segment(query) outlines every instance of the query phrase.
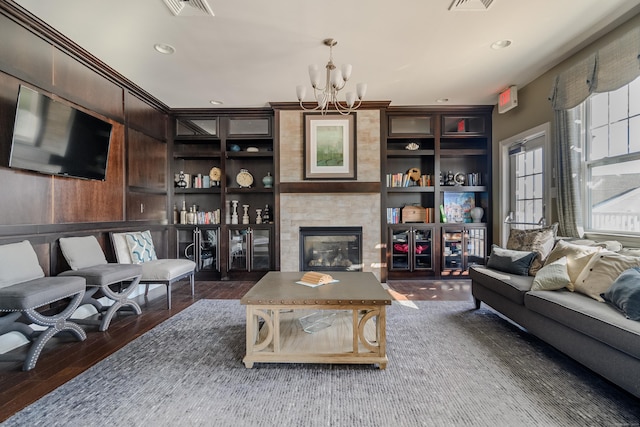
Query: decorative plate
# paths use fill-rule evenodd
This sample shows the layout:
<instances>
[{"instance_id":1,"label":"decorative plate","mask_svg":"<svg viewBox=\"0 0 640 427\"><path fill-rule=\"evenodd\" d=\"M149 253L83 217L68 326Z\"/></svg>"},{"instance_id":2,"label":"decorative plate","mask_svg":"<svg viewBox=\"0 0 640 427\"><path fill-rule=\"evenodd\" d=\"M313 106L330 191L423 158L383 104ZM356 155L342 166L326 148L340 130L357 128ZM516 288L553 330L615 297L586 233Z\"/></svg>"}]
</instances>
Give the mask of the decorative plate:
<instances>
[{"instance_id":1,"label":"decorative plate","mask_svg":"<svg viewBox=\"0 0 640 427\"><path fill-rule=\"evenodd\" d=\"M213 181L220 181L221 175L221 169L217 167L214 167L210 169L209 176L212 182Z\"/></svg>"}]
</instances>

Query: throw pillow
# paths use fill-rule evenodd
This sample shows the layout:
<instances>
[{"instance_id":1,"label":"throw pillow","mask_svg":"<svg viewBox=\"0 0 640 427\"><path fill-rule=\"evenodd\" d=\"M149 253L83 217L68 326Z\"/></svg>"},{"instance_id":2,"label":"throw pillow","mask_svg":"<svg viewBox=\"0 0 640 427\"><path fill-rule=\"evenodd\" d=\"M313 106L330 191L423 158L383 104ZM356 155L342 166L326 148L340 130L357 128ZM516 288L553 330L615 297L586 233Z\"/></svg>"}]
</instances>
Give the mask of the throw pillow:
<instances>
[{"instance_id":1,"label":"throw pillow","mask_svg":"<svg viewBox=\"0 0 640 427\"><path fill-rule=\"evenodd\" d=\"M0 248L0 288L7 287L19 283L43 277L45 275L40 265L35 251L29 241L25 240L23 242L1 245Z\"/></svg>"},{"instance_id":2,"label":"throw pillow","mask_svg":"<svg viewBox=\"0 0 640 427\"><path fill-rule=\"evenodd\" d=\"M491 253L487 262L487 267L504 272L521 275L528 275L531 264L537 254L534 252L512 250L501 248L494 244L492 246Z\"/></svg>"},{"instance_id":3,"label":"throw pillow","mask_svg":"<svg viewBox=\"0 0 640 427\"><path fill-rule=\"evenodd\" d=\"M522 251L532 251L538 254L532 263L529 271L529 275L535 275L538 270L544 265L544 262L554 246L557 232L558 224L556 223L550 226L541 228L525 230L515 229L511 229L506 248L508 249Z\"/></svg>"},{"instance_id":4,"label":"throw pillow","mask_svg":"<svg viewBox=\"0 0 640 427\"><path fill-rule=\"evenodd\" d=\"M625 314L629 319L633 320L640 321L640 268L636 267L631 269L626 270L616 279L612 285L602 296L607 301L613 304Z\"/></svg>"},{"instance_id":5,"label":"throw pillow","mask_svg":"<svg viewBox=\"0 0 640 427\"><path fill-rule=\"evenodd\" d=\"M83 237L59 238L60 247L64 256L72 270L78 270L83 268L90 267L107 263L104 253L95 236L87 236Z\"/></svg>"},{"instance_id":6,"label":"throw pillow","mask_svg":"<svg viewBox=\"0 0 640 427\"><path fill-rule=\"evenodd\" d=\"M127 233L125 237L128 246L132 261L134 264L138 264L157 259L152 238L149 230L143 232Z\"/></svg>"},{"instance_id":7,"label":"throw pillow","mask_svg":"<svg viewBox=\"0 0 640 427\"><path fill-rule=\"evenodd\" d=\"M558 290L567 287L571 283L567 267L567 257L563 257L550 263L546 263L536 274L532 284L532 290Z\"/></svg>"},{"instance_id":8,"label":"throw pillow","mask_svg":"<svg viewBox=\"0 0 640 427\"><path fill-rule=\"evenodd\" d=\"M573 292L575 289L574 285L579 275L594 255L602 249L600 247L588 246L567 242L559 239L551 252L545 261L545 266L554 262L563 257L566 257L567 261L567 272L571 281L566 288Z\"/></svg>"},{"instance_id":9,"label":"throw pillow","mask_svg":"<svg viewBox=\"0 0 640 427\"><path fill-rule=\"evenodd\" d=\"M606 251L602 251L592 257L588 264L580 274L575 283L575 291L585 294L603 303L604 299L600 296L609 288L622 272L628 269L636 267L640 267L640 258L621 255L617 253Z\"/></svg>"}]
</instances>

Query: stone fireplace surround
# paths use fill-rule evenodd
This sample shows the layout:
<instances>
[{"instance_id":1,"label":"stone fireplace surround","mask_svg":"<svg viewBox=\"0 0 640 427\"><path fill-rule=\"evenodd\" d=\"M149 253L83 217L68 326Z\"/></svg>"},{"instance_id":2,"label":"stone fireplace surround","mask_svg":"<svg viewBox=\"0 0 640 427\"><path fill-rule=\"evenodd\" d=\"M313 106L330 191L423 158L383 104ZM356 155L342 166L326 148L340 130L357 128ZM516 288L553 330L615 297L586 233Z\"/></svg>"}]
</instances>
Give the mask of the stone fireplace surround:
<instances>
[{"instance_id":1,"label":"stone fireplace surround","mask_svg":"<svg viewBox=\"0 0 640 427\"><path fill-rule=\"evenodd\" d=\"M299 271L299 227L318 227L347 226L362 227L362 245L363 271L372 272L380 279L381 250L380 245L381 228L380 219L380 195L378 191L365 193L331 192L332 181L326 181L327 193L281 192L279 205L280 213L280 249L281 271L286 272ZM357 187L358 182L366 183L380 182L380 110L357 110L356 115L356 162L357 180L350 183ZM277 112L279 116L280 183L298 183L307 182L303 178L304 144L303 112L297 111L282 110Z\"/></svg>"}]
</instances>

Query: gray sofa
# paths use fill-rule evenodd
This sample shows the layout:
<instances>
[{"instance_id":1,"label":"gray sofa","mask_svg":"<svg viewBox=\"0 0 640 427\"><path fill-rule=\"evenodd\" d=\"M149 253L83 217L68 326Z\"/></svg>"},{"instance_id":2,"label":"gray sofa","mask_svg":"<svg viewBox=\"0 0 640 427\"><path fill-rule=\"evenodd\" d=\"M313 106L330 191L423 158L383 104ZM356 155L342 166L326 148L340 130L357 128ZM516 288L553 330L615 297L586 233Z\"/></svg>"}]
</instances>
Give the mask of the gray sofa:
<instances>
[{"instance_id":1,"label":"gray sofa","mask_svg":"<svg viewBox=\"0 0 640 427\"><path fill-rule=\"evenodd\" d=\"M475 300L476 308L483 302L518 324L531 333L605 378L640 398L640 322L628 319L614 307L607 303L599 302L583 294L566 290L530 290L535 277L515 275L480 266L470 267L470 275L472 282L472 294Z\"/></svg>"}]
</instances>

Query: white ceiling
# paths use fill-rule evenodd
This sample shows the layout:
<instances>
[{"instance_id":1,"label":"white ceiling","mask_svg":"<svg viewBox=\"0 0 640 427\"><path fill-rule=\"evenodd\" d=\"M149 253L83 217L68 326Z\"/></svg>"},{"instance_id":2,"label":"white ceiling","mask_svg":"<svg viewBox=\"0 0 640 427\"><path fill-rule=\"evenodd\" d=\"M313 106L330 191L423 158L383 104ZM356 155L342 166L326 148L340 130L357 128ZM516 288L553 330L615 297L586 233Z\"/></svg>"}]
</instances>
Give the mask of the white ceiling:
<instances>
[{"instance_id":1,"label":"white ceiling","mask_svg":"<svg viewBox=\"0 0 640 427\"><path fill-rule=\"evenodd\" d=\"M355 83L368 83L367 101L392 101L392 105L434 105L439 98L448 98L451 105L497 104L497 93L511 85L524 86L617 22L638 12L640 0L495 0L486 11L449 11L453 0L328 0L314 2L302 0L207 0L215 16L174 16L162 0L13 0L171 108L211 108L210 100L215 99L224 103L221 107L264 107L270 102L296 102L295 86L306 84L309 101L311 91L307 71L309 63L324 66L328 59L329 49L321 43L324 38L335 38L339 43L334 49L334 62L353 64L352 77L348 84L355 92ZM156 43L171 44L177 51L172 55L161 55L153 49ZM494 51L489 45L500 39L512 40L511 47ZM481 4L482 0L464 0L466 5Z\"/></svg>"}]
</instances>

